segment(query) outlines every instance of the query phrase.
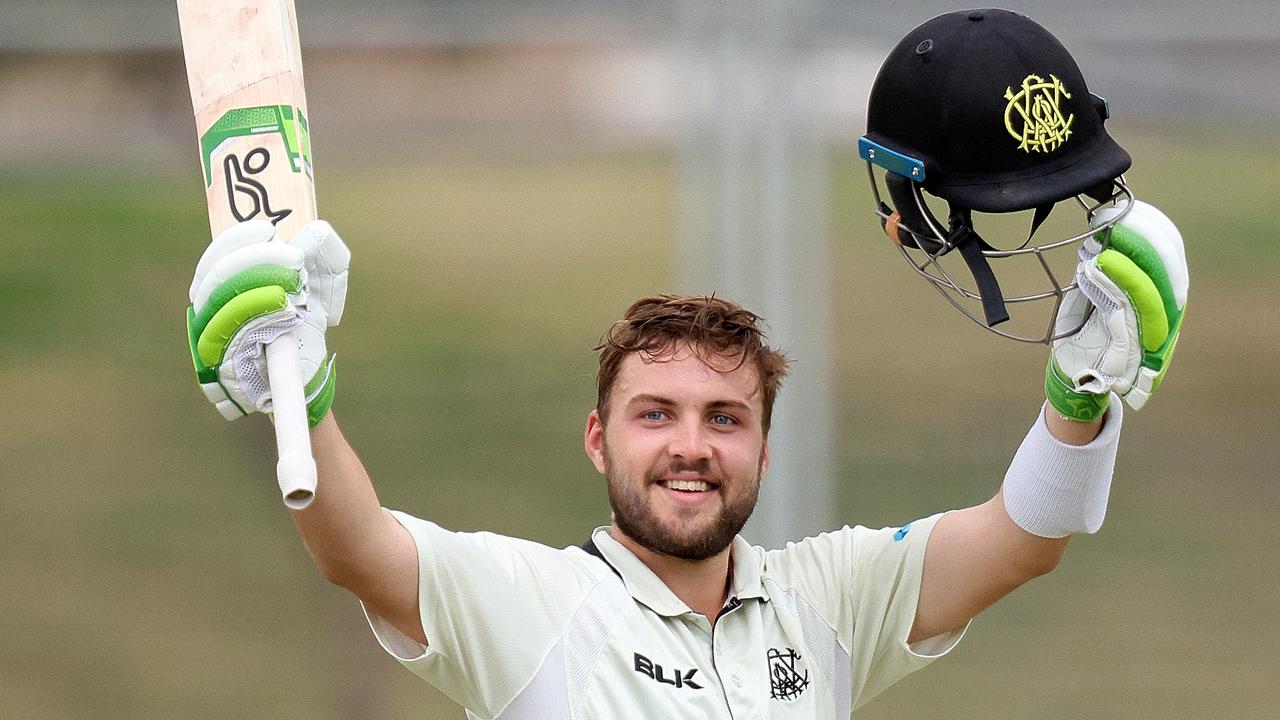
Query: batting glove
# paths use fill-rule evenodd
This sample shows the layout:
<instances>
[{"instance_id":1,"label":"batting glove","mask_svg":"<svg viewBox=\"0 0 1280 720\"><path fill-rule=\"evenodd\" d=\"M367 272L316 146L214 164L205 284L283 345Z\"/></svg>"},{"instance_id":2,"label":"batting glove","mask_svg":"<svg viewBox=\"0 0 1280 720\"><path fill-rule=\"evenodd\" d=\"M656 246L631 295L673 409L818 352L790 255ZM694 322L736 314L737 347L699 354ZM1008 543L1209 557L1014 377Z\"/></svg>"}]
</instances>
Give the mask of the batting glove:
<instances>
[{"instance_id":1,"label":"batting glove","mask_svg":"<svg viewBox=\"0 0 1280 720\"><path fill-rule=\"evenodd\" d=\"M288 244L280 242L270 222L257 219L231 227L214 239L200 259L189 292L191 304L187 311L188 336L197 378L206 397L228 421L255 412L272 413L265 346L291 330L297 335L303 372L309 424L315 426L331 407L335 392L334 357L326 354L325 329L339 323L345 303L350 252L328 222L314 221L304 226Z\"/></svg>"},{"instance_id":2,"label":"batting glove","mask_svg":"<svg viewBox=\"0 0 1280 720\"><path fill-rule=\"evenodd\" d=\"M1184 315L1188 288L1188 271L1182 238L1176 227L1162 212L1147 203L1135 201L1131 210L1115 226L1085 241L1080 250L1075 279L1078 286L1065 296L1056 319L1056 332L1064 332L1086 320L1077 334L1055 341L1046 372L1045 389L1049 401L1064 418L1085 422L1098 418L1107 408L1110 392L1116 392L1132 409L1140 409L1161 384L1174 351ZM1125 201L1095 214L1091 226L1099 227L1124 212Z\"/></svg>"}]
</instances>

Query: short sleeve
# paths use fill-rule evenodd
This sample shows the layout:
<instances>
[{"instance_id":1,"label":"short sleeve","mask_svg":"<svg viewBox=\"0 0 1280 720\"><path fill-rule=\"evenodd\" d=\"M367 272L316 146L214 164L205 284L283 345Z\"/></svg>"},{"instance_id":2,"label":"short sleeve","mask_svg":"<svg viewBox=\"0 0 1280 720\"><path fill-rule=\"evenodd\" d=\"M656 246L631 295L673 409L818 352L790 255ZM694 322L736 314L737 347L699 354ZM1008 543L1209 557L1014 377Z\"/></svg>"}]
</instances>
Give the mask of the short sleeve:
<instances>
[{"instance_id":1,"label":"short sleeve","mask_svg":"<svg viewBox=\"0 0 1280 720\"><path fill-rule=\"evenodd\" d=\"M544 657L556 643L582 599L600 579L599 573L564 550L491 533L462 533L448 531L432 523L393 510L392 514L410 533L416 545L419 565L419 611L428 646L424 647L366 609L369 623L383 648L409 669L482 718L496 716L536 673Z\"/></svg>"},{"instance_id":2,"label":"short sleeve","mask_svg":"<svg viewBox=\"0 0 1280 720\"><path fill-rule=\"evenodd\" d=\"M925 548L940 514L896 528L871 529L860 526L824 533L765 555L770 574L826 622L849 657L852 709L859 707L893 683L951 650L963 632L928 639L908 646L907 639L913 625L919 595Z\"/></svg>"}]
</instances>

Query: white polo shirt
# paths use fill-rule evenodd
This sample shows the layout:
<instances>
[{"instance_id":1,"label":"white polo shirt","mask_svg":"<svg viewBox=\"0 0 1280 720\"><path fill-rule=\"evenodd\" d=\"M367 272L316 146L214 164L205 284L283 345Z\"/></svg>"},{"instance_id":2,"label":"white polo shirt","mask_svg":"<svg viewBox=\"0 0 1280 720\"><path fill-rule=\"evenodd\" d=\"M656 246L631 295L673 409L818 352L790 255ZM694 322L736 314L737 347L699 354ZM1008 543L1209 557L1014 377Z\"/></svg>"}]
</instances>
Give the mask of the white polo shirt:
<instances>
[{"instance_id":1,"label":"white polo shirt","mask_svg":"<svg viewBox=\"0 0 1280 720\"><path fill-rule=\"evenodd\" d=\"M661 718L839 720L894 682L950 650L962 632L907 645L906 640L914 619L926 542L939 514L896 529L846 528L768 552L736 537L731 549L732 590L716 624L685 606L638 558L599 527L590 537L596 556L579 547L560 549L490 533L455 533L402 513L392 512L414 537L419 556L421 621L430 645L425 648L375 615L368 619L382 646L408 668L466 708L468 717L539 720Z\"/></svg>"}]
</instances>

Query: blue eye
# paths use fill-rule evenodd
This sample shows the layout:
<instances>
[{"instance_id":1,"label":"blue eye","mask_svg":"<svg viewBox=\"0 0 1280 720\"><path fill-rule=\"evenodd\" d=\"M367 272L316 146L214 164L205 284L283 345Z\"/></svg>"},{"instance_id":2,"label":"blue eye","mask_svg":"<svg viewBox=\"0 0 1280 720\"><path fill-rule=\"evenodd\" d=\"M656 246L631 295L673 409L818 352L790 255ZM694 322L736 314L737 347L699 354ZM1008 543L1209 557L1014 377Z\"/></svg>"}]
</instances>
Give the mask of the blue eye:
<instances>
[{"instance_id":1,"label":"blue eye","mask_svg":"<svg viewBox=\"0 0 1280 720\"><path fill-rule=\"evenodd\" d=\"M644 413L642 417L647 420L654 421L659 421L665 419L667 415L663 412L658 410L652 410Z\"/></svg>"},{"instance_id":2,"label":"blue eye","mask_svg":"<svg viewBox=\"0 0 1280 720\"><path fill-rule=\"evenodd\" d=\"M724 414L716 414L711 417L712 424L723 426L728 426L736 423L736 419Z\"/></svg>"}]
</instances>

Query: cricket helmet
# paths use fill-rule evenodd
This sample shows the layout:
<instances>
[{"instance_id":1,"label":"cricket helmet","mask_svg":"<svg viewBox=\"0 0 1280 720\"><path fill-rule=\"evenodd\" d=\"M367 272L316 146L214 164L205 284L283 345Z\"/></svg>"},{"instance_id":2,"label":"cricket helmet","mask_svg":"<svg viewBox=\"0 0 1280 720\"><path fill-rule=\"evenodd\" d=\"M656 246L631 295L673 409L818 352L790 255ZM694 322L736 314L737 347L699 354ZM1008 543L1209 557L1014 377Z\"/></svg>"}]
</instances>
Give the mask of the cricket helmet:
<instances>
[{"instance_id":1,"label":"cricket helmet","mask_svg":"<svg viewBox=\"0 0 1280 720\"><path fill-rule=\"evenodd\" d=\"M954 12L935 17L909 32L887 56L873 84L868 105L866 134L859 140L859 156L866 161L882 225L917 271L936 286L950 302L976 322L1011 339L1047 343L1076 331L1054 332L1054 317L1063 295L1075 285L1060 283L1041 255L1048 249L1073 247L1094 232L1101 236L1122 214L1106 225L1062 240L1032 245L1032 237L1057 203L1074 198L1089 215L1121 198L1134 199L1122 179L1131 158L1108 134L1103 126L1110 113L1105 100L1090 93L1074 58L1052 34L1023 15L997 8ZM1032 210L1030 236L1013 249L1000 249L983 239L973 227L973 213L1008 213ZM1049 283L1044 289L1005 296L991 265L1017 256L1038 260ZM1053 305L1043 333L1017 334L995 327L1010 318L1006 303L1028 303L1041 300ZM947 271L941 258L957 250L974 282L971 286ZM945 223L930 209L926 194L947 206ZM877 175L882 175L887 195L881 195Z\"/></svg>"}]
</instances>

